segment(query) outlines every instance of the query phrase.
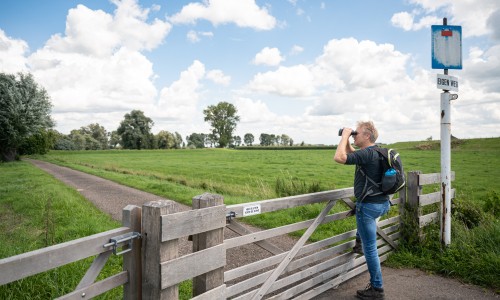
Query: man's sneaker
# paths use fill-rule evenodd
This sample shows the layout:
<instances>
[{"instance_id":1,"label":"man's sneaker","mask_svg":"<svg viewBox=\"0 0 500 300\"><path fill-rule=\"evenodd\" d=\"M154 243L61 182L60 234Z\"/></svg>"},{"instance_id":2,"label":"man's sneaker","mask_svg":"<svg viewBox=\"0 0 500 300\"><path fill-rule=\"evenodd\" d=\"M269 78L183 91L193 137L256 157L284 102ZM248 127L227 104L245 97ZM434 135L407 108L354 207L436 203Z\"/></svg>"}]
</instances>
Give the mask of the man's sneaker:
<instances>
[{"instance_id":1,"label":"man's sneaker","mask_svg":"<svg viewBox=\"0 0 500 300\"><path fill-rule=\"evenodd\" d=\"M366 288L363 290L358 290L357 293L357 297L360 299L385 299L384 292L382 288L376 288L371 286L371 284L368 284Z\"/></svg>"},{"instance_id":2,"label":"man's sneaker","mask_svg":"<svg viewBox=\"0 0 500 300\"><path fill-rule=\"evenodd\" d=\"M364 254L363 251L362 247L362 243L360 239L356 239L356 241L355 245L352 250L354 253L362 255Z\"/></svg>"}]
</instances>

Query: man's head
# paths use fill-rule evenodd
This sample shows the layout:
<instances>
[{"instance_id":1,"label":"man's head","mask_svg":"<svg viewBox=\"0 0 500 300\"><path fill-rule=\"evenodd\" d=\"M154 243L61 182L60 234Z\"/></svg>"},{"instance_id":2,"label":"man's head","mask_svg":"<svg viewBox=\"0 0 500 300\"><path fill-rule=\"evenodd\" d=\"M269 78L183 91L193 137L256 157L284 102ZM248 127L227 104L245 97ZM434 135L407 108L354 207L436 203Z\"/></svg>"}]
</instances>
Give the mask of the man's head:
<instances>
[{"instance_id":1,"label":"man's head","mask_svg":"<svg viewBox=\"0 0 500 300\"><path fill-rule=\"evenodd\" d=\"M360 148L364 148L370 146L374 144L378 137L378 132L374 125L372 121L358 121L356 130L358 133L354 138L354 144Z\"/></svg>"}]
</instances>

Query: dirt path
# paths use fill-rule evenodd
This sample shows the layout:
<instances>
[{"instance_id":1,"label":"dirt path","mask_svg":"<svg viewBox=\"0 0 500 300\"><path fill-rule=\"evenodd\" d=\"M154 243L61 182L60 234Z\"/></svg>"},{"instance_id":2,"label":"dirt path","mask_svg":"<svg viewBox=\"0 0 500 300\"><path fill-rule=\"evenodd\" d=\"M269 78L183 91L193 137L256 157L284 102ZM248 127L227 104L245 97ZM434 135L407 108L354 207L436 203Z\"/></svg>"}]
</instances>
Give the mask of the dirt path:
<instances>
[{"instance_id":1,"label":"dirt path","mask_svg":"<svg viewBox=\"0 0 500 300\"><path fill-rule=\"evenodd\" d=\"M386 299L462 299L466 300L479 299L494 299L499 300L500 296L476 286L463 284L456 280L428 274L422 271L413 269L394 269L382 266ZM116 220L120 221L122 210L125 206L131 204L139 206L147 202L164 198L115 183L108 180L64 167L37 160L27 160L68 185L73 187L101 210L107 213ZM356 290L364 288L368 282L369 276L366 272L340 285L337 289L328 291L314 298L315 300L338 299L355 299ZM269 257L269 253L254 245L238 248L238 252L228 251L227 255L228 269L243 265L247 263ZM273 243L283 250L290 250L297 240L287 236L273 238ZM184 238L180 243L180 252L189 253L192 247L191 243ZM230 231L225 229L225 238L230 238L236 235ZM179 210L190 210L188 206L179 204ZM255 227L250 230L256 231Z\"/></svg>"}]
</instances>

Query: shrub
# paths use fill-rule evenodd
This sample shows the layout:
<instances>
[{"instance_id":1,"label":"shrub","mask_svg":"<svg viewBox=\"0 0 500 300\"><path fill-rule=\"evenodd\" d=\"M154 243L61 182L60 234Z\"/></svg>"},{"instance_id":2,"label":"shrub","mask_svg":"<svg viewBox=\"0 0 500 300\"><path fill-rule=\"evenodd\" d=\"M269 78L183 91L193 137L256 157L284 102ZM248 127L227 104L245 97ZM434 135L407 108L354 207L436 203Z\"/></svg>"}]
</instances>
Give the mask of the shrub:
<instances>
[{"instance_id":1,"label":"shrub","mask_svg":"<svg viewBox=\"0 0 500 300\"><path fill-rule=\"evenodd\" d=\"M487 212L491 213L496 218L500 217L500 198L497 192L495 191L492 191L488 192L486 200L484 204L484 211Z\"/></svg>"},{"instance_id":2,"label":"shrub","mask_svg":"<svg viewBox=\"0 0 500 300\"><path fill-rule=\"evenodd\" d=\"M484 212L479 205L474 202L470 201L466 201L458 199L454 199L452 206L452 216L459 221L461 221L467 228L471 229L479 225L485 218Z\"/></svg>"}]
</instances>

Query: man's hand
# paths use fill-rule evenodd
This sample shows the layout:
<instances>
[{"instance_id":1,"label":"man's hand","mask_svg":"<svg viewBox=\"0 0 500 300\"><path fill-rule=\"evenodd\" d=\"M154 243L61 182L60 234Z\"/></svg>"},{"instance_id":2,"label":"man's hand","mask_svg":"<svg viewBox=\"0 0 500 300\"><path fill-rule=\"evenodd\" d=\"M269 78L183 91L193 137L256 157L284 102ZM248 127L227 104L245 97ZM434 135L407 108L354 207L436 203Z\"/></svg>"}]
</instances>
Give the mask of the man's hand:
<instances>
[{"instance_id":1,"label":"man's hand","mask_svg":"<svg viewBox=\"0 0 500 300\"><path fill-rule=\"evenodd\" d=\"M352 130L352 128L343 128L341 139L337 147L336 154L335 152L334 160L338 163L344 164L347 160L347 147L349 144L349 138L351 134Z\"/></svg>"}]
</instances>

